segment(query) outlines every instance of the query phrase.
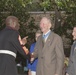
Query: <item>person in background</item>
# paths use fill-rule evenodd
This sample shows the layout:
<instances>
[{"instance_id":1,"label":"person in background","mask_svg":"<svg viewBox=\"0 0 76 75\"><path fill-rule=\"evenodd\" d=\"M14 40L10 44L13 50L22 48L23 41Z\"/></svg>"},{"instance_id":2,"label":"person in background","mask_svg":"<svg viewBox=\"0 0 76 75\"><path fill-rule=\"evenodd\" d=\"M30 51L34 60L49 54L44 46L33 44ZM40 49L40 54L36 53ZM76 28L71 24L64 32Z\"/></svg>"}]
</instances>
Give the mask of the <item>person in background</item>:
<instances>
[{"instance_id":1,"label":"person in background","mask_svg":"<svg viewBox=\"0 0 76 75\"><path fill-rule=\"evenodd\" d=\"M19 23L18 18L14 16L8 16L6 19L5 24L6 22L6 27L1 31L0 32L0 75L19 75L17 73L17 69L15 60L17 52L18 52L23 55L25 56L23 57L25 57L29 59L30 59L30 55L29 51L24 45L21 40L21 38L19 32L18 32L20 24L19 26Z\"/></svg>"},{"instance_id":2,"label":"person in background","mask_svg":"<svg viewBox=\"0 0 76 75\"><path fill-rule=\"evenodd\" d=\"M33 57L34 59L38 57L38 62L37 66L36 75L62 75L63 68L64 64L64 56L63 43L61 37L57 34L55 33L51 30L49 29L52 28L52 22L49 18L45 17L43 17L40 22L40 28L43 34L39 36L39 38L37 40L34 51L31 56L32 58L31 59L31 63L33 61Z\"/></svg>"},{"instance_id":3,"label":"person in background","mask_svg":"<svg viewBox=\"0 0 76 75\"><path fill-rule=\"evenodd\" d=\"M28 74L29 75L36 75L36 68L38 60L37 58L31 63L27 63L27 68L29 69ZM35 34L35 39L37 42L37 38L42 34L40 30L38 30ZM30 52L31 54L34 50L36 42L32 44L31 43Z\"/></svg>"},{"instance_id":4,"label":"person in background","mask_svg":"<svg viewBox=\"0 0 76 75\"><path fill-rule=\"evenodd\" d=\"M71 51L69 60L69 64L66 71L66 75L76 75L76 27L74 27L73 30L72 34L73 36L73 40L74 40L73 44L71 48Z\"/></svg>"}]
</instances>

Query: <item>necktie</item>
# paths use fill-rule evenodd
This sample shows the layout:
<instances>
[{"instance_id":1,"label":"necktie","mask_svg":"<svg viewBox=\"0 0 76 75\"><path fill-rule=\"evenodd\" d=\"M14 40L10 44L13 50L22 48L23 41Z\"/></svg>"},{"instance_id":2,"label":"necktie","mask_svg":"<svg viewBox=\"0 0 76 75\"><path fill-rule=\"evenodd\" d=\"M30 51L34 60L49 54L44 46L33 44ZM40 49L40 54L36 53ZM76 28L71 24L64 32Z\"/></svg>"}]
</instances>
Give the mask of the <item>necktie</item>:
<instances>
[{"instance_id":1,"label":"necktie","mask_svg":"<svg viewBox=\"0 0 76 75\"><path fill-rule=\"evenodd\" d=\"M44 45L45 44L48 37L50 33L49 31L48 33L42 36L43 38L43 47Z\"/></svg>"},{"instance_id":2,"label":"necktie","mask_svg":"<svg viewBox=\"0 0 76 75\"><path fill-rule=\"evenodd\" d=\"M43 35L43 46L45 43L45 35Z\"/></svg>"}]
</instances>

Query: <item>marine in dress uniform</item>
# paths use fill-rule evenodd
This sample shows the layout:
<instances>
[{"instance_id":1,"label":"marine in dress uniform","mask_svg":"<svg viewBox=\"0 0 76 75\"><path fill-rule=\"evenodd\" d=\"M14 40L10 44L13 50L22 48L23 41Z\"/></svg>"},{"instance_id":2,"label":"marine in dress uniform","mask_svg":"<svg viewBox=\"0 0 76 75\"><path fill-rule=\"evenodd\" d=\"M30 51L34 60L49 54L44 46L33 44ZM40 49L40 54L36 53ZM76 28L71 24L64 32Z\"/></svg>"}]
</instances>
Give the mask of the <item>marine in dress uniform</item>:
<instances>
[{"instance_id":1,"label":"marine in dress uniform","mask_svg":"<svg viewBox=\"0 0 76 75\"><path fill-rule=\"evenodd\" d=\"M19 35L20 37L18 30L19 27L16 26L20 26L18 24L18 19L14 16L9 16L8 18L7 16L6 23L6 27L1 31L0 32L0 75L17 75L17 71L15 59L16 57L16 53L18 52L26 57L29 57L30 56L29 51L27 54L26 50L28 51L28 49L27 49L23 49L27 47L22 48L24 47L22 46L21 45L21 44L19 40Z\"/></svg>"}]
</instances>

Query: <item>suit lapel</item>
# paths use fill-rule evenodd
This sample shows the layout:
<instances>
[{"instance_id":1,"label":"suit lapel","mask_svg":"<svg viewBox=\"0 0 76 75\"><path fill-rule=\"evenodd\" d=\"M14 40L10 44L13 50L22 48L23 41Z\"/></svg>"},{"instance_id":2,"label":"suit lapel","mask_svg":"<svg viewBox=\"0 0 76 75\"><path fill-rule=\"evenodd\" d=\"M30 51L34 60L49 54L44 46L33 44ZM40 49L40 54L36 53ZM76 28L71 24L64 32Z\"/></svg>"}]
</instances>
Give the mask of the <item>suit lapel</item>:
<instances>
[{"instance_id":1,"label":"suit lapel","mask_svg":"<svg viewBox=\"0 0 76 75\"><path fill-rule=\"evenodd\" d=\"M40 41L41 42L40 45L42 49L44 46L43 42L43 38L41 34Z\"/></svg>"}]
</instances>

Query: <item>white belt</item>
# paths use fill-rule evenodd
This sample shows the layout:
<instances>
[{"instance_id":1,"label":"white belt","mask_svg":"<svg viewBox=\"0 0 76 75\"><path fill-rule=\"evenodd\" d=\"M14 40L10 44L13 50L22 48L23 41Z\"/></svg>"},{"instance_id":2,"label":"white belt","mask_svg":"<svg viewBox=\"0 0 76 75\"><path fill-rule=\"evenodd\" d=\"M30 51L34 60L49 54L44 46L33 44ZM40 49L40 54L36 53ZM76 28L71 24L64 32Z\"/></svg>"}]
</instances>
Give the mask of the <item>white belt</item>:
<instances>
[{"instance_id":1,"label":"white belt","mask_svg":"<svg viewBox=\"0 0 76 75\"><path fill-rule=\"evenodd\" d=\"M14 56L16 59L16 53L13 52L8 50L0 50L0 53L7 54Z\"/></svg>"}]
</instances>

